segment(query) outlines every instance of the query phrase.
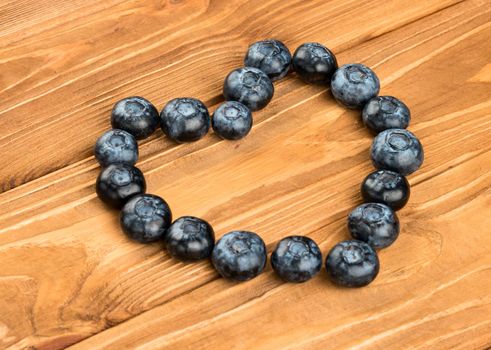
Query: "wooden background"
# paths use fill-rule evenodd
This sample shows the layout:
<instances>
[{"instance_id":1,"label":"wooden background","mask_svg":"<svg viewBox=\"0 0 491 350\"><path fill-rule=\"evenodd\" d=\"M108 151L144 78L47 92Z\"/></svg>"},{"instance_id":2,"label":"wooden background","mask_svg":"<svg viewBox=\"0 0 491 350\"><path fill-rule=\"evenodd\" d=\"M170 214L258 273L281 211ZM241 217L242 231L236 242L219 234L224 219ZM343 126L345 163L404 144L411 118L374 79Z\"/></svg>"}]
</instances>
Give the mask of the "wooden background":
<instances>
[{"instance_id":1,"label":"wooden background","mask_svg":"<svg viewBox=\"0 0 491 350\"><path fill-rule=\"evenodd\" d=\"M491 1L419 0L415 1L283 0L165 0L0 0L0 348L5 349L248 349L485 349L491 344ZM356 290L337 288L328 281L324 270L314 279L302 285L283 284L268 267L262 275L249 283L236 284L220 279L208 263L183 264L169 258L159 244L141 245L128 241L119 230L117 212L107 210L95 196L94 185L99 169L91 151L96 138L109 127L110 110L115 101L129 95L143 95L161 108L171 98L188 95L202 99L212 111L222 101L221 88L226 73L240 64L248 43L271 37L284 41L292 51L304 41L319 41L334 50L340 63L359 62L372 66L381 79L381 93L399 97L411 107L413 118L410 130L422 139L427 159L421 170L411 176L412 194L409 205L399 212L403 231L396 244L380 253L381 273L371 286ZM221 141L211 133L195 144L177 145L164 138L161 131L141 143L139 167L145 172L149 191L164 197L170 204L176 217L187 214L203 217L213 224L218 237L235 228L259 232L270 250L281 237L292 234L308 235L319 243L324 254L338 241L347 238L346 215L360 202L359 183L372 170L368 152L372 138L360 121L359 114L336 105L326 87L304 85L292 74L278 83L272 104L254 115L254 128L247 138L238 142Z\"/></svg>"}]
</instances>

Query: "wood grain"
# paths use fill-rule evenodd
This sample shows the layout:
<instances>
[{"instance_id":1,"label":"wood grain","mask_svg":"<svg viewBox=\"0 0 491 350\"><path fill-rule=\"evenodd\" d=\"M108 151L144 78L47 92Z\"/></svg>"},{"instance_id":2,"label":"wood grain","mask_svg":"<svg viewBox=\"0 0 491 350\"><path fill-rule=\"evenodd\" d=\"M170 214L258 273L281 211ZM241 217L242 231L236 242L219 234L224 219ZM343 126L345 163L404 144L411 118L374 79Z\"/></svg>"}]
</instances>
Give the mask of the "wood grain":
<instances>
[{"instance_id":1,"label":"wood grain","mask_svg":"<svg viewBox=\"0 0 491 350\"><path fill-rule=\"evenodd\" d=\"M491 216L491 118L491 8L488 1L298 1L48 1L42 6L32 1L0 1L0 145L3 165L0 172L0 349L84 349L229 348L483 349L491 346ZM399 213L403 230L396 244L380 253L382 273L368 288L349 290L334 287L323 273L301 286L282 283L268 267L265 273L249 283L235 284L220 279L207 262L187 265L171 260L159 244L141 245L127 241L118 228L117 212L106 209L96 198L93 187L99 169L90 152L96 137L109 126L109 112L116 99L135 94L146 96L159 107L174 96L195 96L205 101L212 111L221 100L221 85L226 72L239 65L248 43L268 36L282 39L292 49L306 41L324 41L336 54L340 63L361 62L373 67L382 81L381 94L397 95L411 107L413 118L410 129L420 137L427 153L424 167L410 178L412 193L409 205ZM141 143L139 167L144 171L150 192L163 196L170 203L175 217L188 214L203 217L212 223L218 236L237 228L256 231L265 239L269 250L286 234L306 234L318 241L324 254L339 240L347 238L346 215L359 201L359 183L372 168L367 154L372 139L356 112L338 107L324 87L304 85L292 74L276 85L275 99L267 108L255 114L253 133L240 142L223 142L212 134L191 145L176 145L165 139L160 131Z\"/></svg>"}]
</instances>

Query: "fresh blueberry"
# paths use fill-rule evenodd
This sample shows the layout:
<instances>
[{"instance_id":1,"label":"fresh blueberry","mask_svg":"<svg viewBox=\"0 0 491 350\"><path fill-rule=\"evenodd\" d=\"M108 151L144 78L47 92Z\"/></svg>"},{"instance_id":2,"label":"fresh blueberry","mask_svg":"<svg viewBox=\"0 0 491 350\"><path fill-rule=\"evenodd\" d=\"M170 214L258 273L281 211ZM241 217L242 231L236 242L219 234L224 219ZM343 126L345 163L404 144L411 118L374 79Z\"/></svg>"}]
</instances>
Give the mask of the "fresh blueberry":
<instances>
[{"instance_id":1,"label":"fresh blueberry","mask_svg":"<svg viewBox=\"0 0 491 350\"><path fill-rule=\"evenodd\" d=\"M212 128L217 135L225 139L232 140L237 140L246 136L251 130L253 122L252 113L246 106L239 102L235 101L226 101L217 108L212 117Z\"/></svg>"},{"instance_id":2,"label":"fresh blueberry","mask_svg":"<svg viewBox=\"0 0 491 350\"><path fill-rule=\"evenodd\" d=\"M133 135L125 131L117 129L113 129L104 133L97 141L94 149L95 157L101 166L105 167L111 164L118 163L123 163L131 165L135 164L138 158L138 147L137 142Z\"/></svg>"},{"instance_id":3,"label":"fresh blueberry","mask_svg":"<svg viewBox=\"0 0 491 350\"><path fill-rule=\"evenodd\" d=\"M374 165L377 169L383 169L395 171L403 175L408 175L419 169L423 162L424 158L424 152L421 144L414 134L404 129L388 129L378 134L373 141L370 152L372 161Z\"/></svg>"},{"instance_id":4,"label":"fresh blueberry","mask_svg":"<svg viewBox=\"0 0 491 350\"><path fill-rule=\"evenodd\" d=\"M379 80L375 73L369 68L361 64L347 64L340 67L333 75L331 81L331 91L336 100L343 105L349 108L358 109L363 107L368 101L379 93L380 85Z\"/></svg>"},{"instance_id":5,"label":"fresh blueberry","mask_svg":"<svg viewBox=\"0 0 491 350\"><path fill-rule=\"evenodd\" d=\"M214 231L209 223L199 218L190 216L184 216L174 221L168 229L165 237L166 247L170 255L180 260L185 261L198 260L210 257L215 243Z\"/></svg>"},{"instance_id":6,"label":"fresh blueberry","mask_svg":"<svg viewBox=\"0 0 491 350\"><path fill-rule=\"evenodd\" d=\"M155 131L159 124L159 118L157 108L150 102L142 97L134 96L119 100L113 107L111 120L112 128L124 130L134 135L136 139L143 139L151 135Z\"/></svg>"},{"instance_id":7,"label":"fresh blueberry","mask_svg":"<svg viewBox=\"0 0 491 350\"><path fill-rule=\"evenodd\" d=\"M291 62L291 54L287 47L279 40L270 39L272 40L265 40L256 42L249 46L244 62L245 66L250 67L258 68L268 75L269 78L273 81L278 80L286 76L289 70Z\"/></svg>"},{"instance_id":8,"label":"fresh blueberry","mask_svg":"<svg viewBox=\"0 0 491 350\"><path fill-rule=\"evenodd\" d=\"M252 111L260 110L268 104L272 98L274 93L274 87L271 81L265 73L257 68L249 67L245 67L236 69L229 73L225 80L223 90L223 94L226 100L231 100L240 102L247 106Z\"/></svg>"},{"instance_id":9,"label":"fresh blueberry","mask_svg":"<svg viewBox=\"0 0 491 350\"><path fill-rule=\"evenodd\" d=\"M310 238L303 236L290 236L282 239L276 247L271 256L271 264L276 273L285 281L299 283L304 282L312 278L320 271L322 264L322 255L316 243Z\"/></svg>"},{"instance_id":10,"label":"fresh blueberry","mask_svg":"<svg viewBox=\"0 0 491 350\"><path fill-rule=\"evenodd\" d=\"M295 50L292 61L293 68L298 75L305 81L309 83L329 83L332 76L338 67L336 58L332 52L326 47L318 43L304 43Z\"/></svg>"},{"instance_id":11,"label":"fresh blueberry","mask_svg":"<svg viewBox=\"0 0 491 350\"><path fill-rule=\"evenodd\" d=\"M374 202L386 204L394 210L398 210L404 207L408 201L410 194L410 186L406 178L399 173L388 170L378 170L368 175L364 180L361 186L361 190L362 196L365 202Z\"/></svg>"},{"instance_id":12,"label":"fresh blueberry","mask_svg":"<svg viewBox=\"0 0 491 350\"><path fill-rule=\"evenodd\" d=\"M96 190L97 194L102 201L115 208L121 208L132 196L144 193L146 189L146 183L142 172L137 168L131 165L125 164L112 164L102 170L97 179L96 184Z\"/></svg>"},{"instance_id":13,"label":"fresh blueberry","mask_svg":"<svg viewBox=\"0 0 491 350\"><path fill-rule=\"evenodd\" d=\"M255 233L244 231L233 231L226 234L217 241L212 253L212 262L216 270L222 277L238 281L244 281L252 279L262 272L265 266L267 257L266 254L266 248L263 240Z\"/></svg>"},{"instance_id":14,"label":"fresh blueberry","mask_svg":"<svg viewBox=\"0 0 491 350\"><path fill-rule=\"evenodd\" d=\"M349 214L348 221L348 228L353 238L367 243L376 249L379 249L387 247L393 243L398 237L400 229L398 217L392 209L385 204L377 203L366 203L357 207Z\"/></svg>"},{"instance_id":15,"label":"fresh blueberry","mask_svg":"<svg viewBox=\"0 0 491 350\"><path fill-rule=\"evenodd\" d=\"M204 104L200 100L192 98L176 98L167 103L160 115L161 117L161 127L166 136L175 141L180 143L196 141L206 135L210 127L210 118L208 110Z\"/></svg>"},{"instance_id":16,"label":"fresh blueberry","mask_svg":"<svg viewBox=\"0 0 491 350\"><path fill-rule=\"evenodd\" d=\"M373 281L379 272L379 260L375 251L365 242L354 240L347 240L339 243L332 248L326 259L326 269L332 281L339 285L347 287L361 287L367 285Z\"/></svg>"},{"instance_id":17,"label":"fresh blueberry","mask_svg":"<svg viewBox=\"0 0 491 350\"><path fill-rule=\"evenodd\" d=\"M150 194L141 194L132 197L124 206L120 214L120 224L125 234L132 239L142 243L147 243L162 240L172 220L172 214L170 209L165 200L158 196Z\"/></svg>"},{"instance_id":18,"label":"fresh blueberry","mask_svg":"<svg viewBox=\"0 0 491 350\"><path fill-rule=\"evenodd\" d=\"M409 125L410 119L410 110L403 102L396 98L391 96L378 96L369 100L367 104L364 107L362 113L362 118L365 125L375 133L378 133L385 130L394 128L405 129Z\"/></svg>"}]
</instances>

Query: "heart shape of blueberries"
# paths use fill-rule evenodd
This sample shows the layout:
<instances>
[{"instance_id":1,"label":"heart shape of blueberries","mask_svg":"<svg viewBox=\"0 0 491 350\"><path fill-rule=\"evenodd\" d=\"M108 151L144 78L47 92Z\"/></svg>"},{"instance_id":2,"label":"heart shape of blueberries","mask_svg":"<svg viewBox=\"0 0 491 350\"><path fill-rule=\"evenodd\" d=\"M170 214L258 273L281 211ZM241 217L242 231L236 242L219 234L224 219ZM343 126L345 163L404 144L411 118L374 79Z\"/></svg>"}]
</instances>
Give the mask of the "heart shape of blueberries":
<instances>
[{"instance_id":1,"label":"heart shape of blueberries","mask_svg":"<svg viewBox=\"0 0 491 350\"><path fill-rule=\"evenodd\" d=\"M240 281L250 280L262 272L267 260L266 247L261 237L255 233L246 231L233 231L223 235L216 243L213 227L201 218L185 216L172 221L171 209L165 200L158 196L146 193L146 183L143 173L134 166L138 159L138 140L150 136L159 125L166 136L179 144L200 140L212 128L219 137L230 140L239 140L249 133L253 124L252 112L263 109L275 95L273 82L284 77L292 70L307 83L329 85L336 101L347 108L360 109L363 122L376 135L370 151L372 163L378 169L367 176L361 185L361 193L365 203L355 208L348 216L348 227L353 239L340 242L331 249L325 261L326 269L332 281L342 286L353 287L365 286L374 280L379 271L379 262L376 250L390 246L398 237L400 230L399 220L395 212L405 206L410 196L410 186L405 176L415 172L422 164L424 156L422 145L415 135L406 130L411 118L409 108L400 100L391 96L378 96L380 85L378 76L364 64L345 64L339 68L335 55L320 43L304 43L292 54L280 40L262 40L251 45L246 54L243 67L231 71L225 78L223 89L225 100L214 112L211 118L207 108L200 100L193 98L176 98L168 102L160 113L150 101L137 96L122 99L114 105L111 117L112 130L105 132L96 142L94 153L102 168L96 182L96 191L100 199L111 207L120 209L120 221L123 232L130 238L141 243L164 241L169 254L182 261L193 261L210 258L217 272L225 278ZM271 264L275 272L285 281L298 283L308 281L322 269L322 254L317 244L310 238L303 236L288 236L279 241L271 256Z\"/></svg>"}]
</instances>

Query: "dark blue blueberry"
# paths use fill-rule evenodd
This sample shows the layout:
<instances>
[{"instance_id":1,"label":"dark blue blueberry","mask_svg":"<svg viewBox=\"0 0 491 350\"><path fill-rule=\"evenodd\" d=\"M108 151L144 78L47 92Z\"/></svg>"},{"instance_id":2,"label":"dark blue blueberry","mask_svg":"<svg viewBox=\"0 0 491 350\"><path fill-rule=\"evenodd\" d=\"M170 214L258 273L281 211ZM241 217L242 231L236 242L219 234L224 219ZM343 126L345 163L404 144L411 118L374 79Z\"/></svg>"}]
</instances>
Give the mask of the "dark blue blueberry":
<instances>
[{"instance_id":1,"label":"dark blue blueberry","mask_svg":"<svg viewBox=\"0 0 491 350\"><path fill-rule=\"evenodd\" d=\"M172 214L170 209L165 200L158 196L150 194L141 194L133 197L125 204L120 214L120 224L125 234L132 239L142 243L154 242L163 239L167 229L172 221Z\"/></svg>"},{"instance_id":2,"label":"dark blue blueberry","mask_svg":"<svg viewBox=\"0 0 491 350\"><path fill-rule=\"evenodd\" d=\"M403 175L408 175L419 169L423 162L424 158L424 152L421 144L414 134L404 129L388 129L378 134L373 141L370 152L372 161L374 165L377 169L383 169L395 171Z\"/></svg>"},{"instance_id":3,"label":"dark blue blueberry","mask_svg":"<svg viewBox=\"0 0 491 350\"><path fill-rule=\"evenodd\" d=\"M387 247L393 243L397 238L400 230L398 217L392 209L385 204L377 203L366 203L357 207L349 214L348 221L348 228L353 238L367 243L376 249L379 249Z\"/></svg>"},{"instance_id":4,"label":"dark blue blueberry","mask_svg":"<svg viewBox=\"0 0 491 350\"><path fill-rule=\"evenodd\" d=\"M365 242L354 240L347 240L339 243L332 248L326 259L326 269L332 281L339 285L347 287L361 287L367 285L373 281L379 272L379 260L375 251Z\"/></svg>"},{"instance_id":5,"label":"dark blue blueberry","mask_svg":"<svg viewBox=\"0 0 491 350\"><path fill-rule=\"evenodd\" d=\"M131 165L125 164L112 164L102 170L97 179L96 184L96 190L97 194L102 201L115 208L121 208L132 196L144 193L146 189L146 183L142 172L137 168Z\"/></svg>"},{"instance_id":6,"label":"dark blue blueberry","mask_svg":"<svg viewBox=\"0 0 491 350\"><path fill-rule=\"evenodd\" d=\"M378 96L369 100L367 104L364 107L362 113L362 118L364 123L369 129L375 133L378 133L387 129L397 128L404 129L409 125L410 119L410 110L403 102L396 98L391 96Z\"/></svg>"},{"instance_id":7,"label":"dark blue blueberry","mask_svg":"<svg viewBox=\"0 0 491 350\"><path fill-rule=\"evenodd\" d=\"M245 67L236 69L229 73L225 80L223 90L223 94L226 100L231 100L240 102L247 106L252 111L260 110L268 104L272 98L274 93L274 87L271 81L265 73L257 68L249 67Z\"/></svg>"},{"instance_id":8,"label":"dark blue blueberry","mask_svg":"<svg viewBox=\"0 0 491 350\"><path fill-rule=\"evenodd\" d=\"M246 106L239 102L235 101L226 101L217 108L212 117L212 128L217 135L225 139L236 140L243 138L250 132L253 122L252 113Z\"/></svg>"},{"instance_id":9,"label":"dark blue blueberry","mask_svg":"<svg viewBox=\"0 0 491 350\"><path fill-rule=\"evenodd\" d=\"M94 150L95 157L101 166L105 167L111 164L118 163L123 163L131 165L135 164L138 158L138 147L137 142L133 135L125 131L117 129L113 129L104 133L97 141Z\"/></svg>"},{"instance_id":10,"label":"dark blue blueberry","mask_svg":"<svg viewBox=\"0 0 491 350\"><path fill-rule=\"evenodd\" d=\"M233 231L226 234L217 241L212 253L212 262L216 270L222 277L238 281L244 281L252 279L262 272L265 266L267 257L266 254L266 248L263 240L255 233L244 231Z\"/></svg>"},{"instance_id":11,"label":"dark blue blueberry","mask_svg":"<svg viewBox=\"0 0 491 350\"><path fill-rule=\"evenodd\" d=\"M271 264L276 273L285 281L298 283L307 281L316 275L320 271L322 264L322 255L316 243L310 238L303 236L289 236L281 240L271 255Z\"/></svg>"},{"instance_id":12,"label":"dark blue blueberry","mask_svg":"<svg viewBox=\"0 0 491 350\"><path fill-rule=\"evenodd\" d=\"M161 127L166 136L175 141L180 143L197 141L207 134L211 123L208 109L200 100L192 98L176 98L167 103L160 115L161 117Z\"/></svg>"},{"instance_id":13,"label":"dark blue blueberry","mask_svg":"<svg viewBox=\"0 0 491 350\"><path fill-rule=\"evenodd\" d=\"M265 40L256 42L249 46L244 62L244 66L258 68L268 75L269 78L273 81L278 80L286 76L289 70L291 62L291 54L287 47L279 40L270 39L272 40Z\"/></svg>"},{"instance_id":14,"label":"dark blue blueberry","mask_svg":"<svg viewBox=\"0 0 491 350\"><path fill-rule=\"evenodd\" d=\"M331 81L331 92L337 101L346 107L356 109L363 108L366 103L372 98L378 95L380 87L379 79L371 69L361 64L347 64L340 67L333 75Z\"/></svg>"},{"instance_id":15,"label":"dark blue blueberry","mask_svg":"<svg viewBox=\"0 0 491 350\"><path fill-rule=\"evenodd\" d=\"M215 243L214 231L209 223L199 218L190 216L184 216L174 221L168 229L165 237L166 247L170 255L182 261L189 261L198 260L210 257Z\"/></svg>"},{"instance_id":16,"label":"dark blue blueberry","mask_svg":"<svg viewBox=\"0 0 491 350\"><path fill-rule=\"evenodd\" d=\"M132 134L137 139L143 139L151 135L155 131L159 124L159 118L157 108L150 102L142 97L134 96L132 97L124 98L115 104L112 111L111 122L113 128L124 130Z\"/></svg>"},{"instance_id":17,"label":"dark blue blueberry","mask_svg":"<svg viewBox=\"0 0 491 350\"><path fill-rule=\"evenodd\" d=\"M321 44L317 43L304 43L295 50L292 61L293 68L298 75L305 81L309 83L330 83L331 78L338 67L336 58L330 50Z\"/></svg>"},{"instance_id":18,"label":"dark blue blueberry","mask_svg":"<svg viewBox=\"0 0 491 350\"><path fill-rule=\"evenodd\" d=\"M398 210L404 207L408 201L410 194L410 186L406 178L399 173L388 170L378 170L368 175L364 180L361 186L361 190L362 196L365 202L374 202L386 204L394 210Z\"/></svg>"}]
</instances>

